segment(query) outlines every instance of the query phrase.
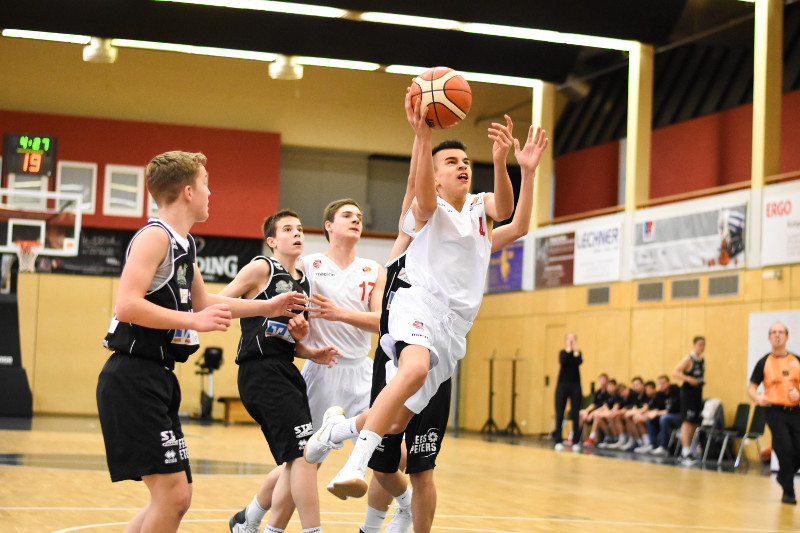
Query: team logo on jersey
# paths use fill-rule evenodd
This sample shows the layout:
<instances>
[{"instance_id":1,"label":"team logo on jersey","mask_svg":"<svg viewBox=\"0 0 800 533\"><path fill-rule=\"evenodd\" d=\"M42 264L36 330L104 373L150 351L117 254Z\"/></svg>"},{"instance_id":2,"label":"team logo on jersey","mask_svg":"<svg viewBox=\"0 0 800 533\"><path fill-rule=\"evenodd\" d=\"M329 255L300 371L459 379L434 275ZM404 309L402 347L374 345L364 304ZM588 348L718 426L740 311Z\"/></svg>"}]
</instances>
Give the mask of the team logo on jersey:
<instances>
[{"instance_id":1,"label":"team logo on jersey","mask_svg":"<svg viewBox=\"0 0 800 533\"><path fill-rule=\"evenodd\" d=\"M422 322L418 320L414 320L413 324L412 324L414 328L419 329L421 329L420 330L424 328L424 326Z\"/></svg>"},{"instance_id":2,"label":"team logo on jersey","mask_svg":"<svg viewBox=\"0 0 800 533\"><path fill-rule=\"evenodd\" d=\"M389 294L386 306L386 308L388 311L391 307L392 302L396 293L394 292L396 291L393 291Z\"/></svg>"},{"instance_id":3,"label":"team logo on jersey","mask_svg":"<svg viewBox=\"0 0 800 533\"><path fill-rule=\"evenodd\" d=\"M285 270L281 264L277 262L276 262L272 264L273 268L278 271L285 271Z\"/></svg>"},{"instance_id":4,"label":"team logo on jersey","mask_svg":"<svg viewBox=\"0 0 800 533\"><path fill-rule=\"evenodd\" d=\"M370 272L372 269L371 267L367 266L366 266L362 268L362 271L366 273L366 272Z\"/></svg>"},{"instance_id":5,"label":"team logo on jersey","mask_svg":"<svg viewBox=\"0 0 800 533\"><path fill-rule=\"evenodd\" d=\"M187 271L187 265L182 265L177 268L176 278L177 282L180 287L188 287L186 275Z\"/></svg>"},{"instance_id":6,"label":"team logo on jersey","mask_svg":"<svg viewBox=\"0 0 800 533\"><path fill-rule=\"evenodd\" d=\"M190 346L199 345L199 339L197 331L188 329L175 329L171 343L174 344L186 345Z\"/></svg>"},{"instance_id":7,"label":"team logo on jersey","mask_svg":"<svg viewBox=\"0 0 800 533\"><path fill-rule=\"evenodd\" d=\"M187 304L189 301L190 292L188 288L179 288L180 299L182 304Z\"/></svg>"},{"instance_id":8,"label":"team logo on jersey","mask_svg":"<svg viewBox=\"0 0 800 533\"><path fill-rule=\"evenodd\" d=\"M276 336L278 337L285 338L290 335L288 335L288 325L277 321L268 320L265 331L265 337L271 337Z\"/></svg>"},{"instance_id":9,"label":"team logo on jersey","mask_svg":"<svg viewBox=\"0 0 800 533\"><path fill-rule=\"evenodd\" d=\"M313 263L313 267L317 269L321 267L321 261L319 260L315 260Z\"/></svg>"},{"instance_id":10,"label":"team logo on jersey","mask_svg":"<svg viewBox=\"0 0 800 533\"><path fill-rule=\"evenodd\" d=\"M470 205L470 211L471 211L477 206L480 199L481 198L476 196L472 201Z\"/></svg>"},{"instance_id":11,"label":"team logo on jersey","mask_svg":"<svg viewBox=\"0 0 800 533\"><path fill-rule=\"evenodd\" d=\"M279 293L284 293L291 292L292 290L292 285L290 282L283 280L276 282L275 289L275 291Z\"/></svg>"},{"instance_id":12,"label":"team logo on jersey","mask_svg":"<svg viewBox=\"0 0 800 533\"><path fill-rule=\"evenodd\" d=\"M405 267L403 267L398 274L397 277L399 279L406 283L410 283Z\"/></svg>"}]
</instances>

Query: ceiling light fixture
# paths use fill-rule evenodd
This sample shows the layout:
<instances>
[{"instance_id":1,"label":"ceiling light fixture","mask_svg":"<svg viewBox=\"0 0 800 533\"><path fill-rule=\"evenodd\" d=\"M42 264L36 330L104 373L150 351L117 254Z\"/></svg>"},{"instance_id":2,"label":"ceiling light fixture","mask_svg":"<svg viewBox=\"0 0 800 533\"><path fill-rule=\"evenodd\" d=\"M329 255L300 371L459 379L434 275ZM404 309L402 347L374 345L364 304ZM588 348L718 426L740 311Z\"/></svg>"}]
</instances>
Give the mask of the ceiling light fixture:
<instances>
[{"instance_id":1,"label":"ceiling light fixture","mask_svg":"<svg viewBox=\"0 0 800 533\"><path fill-rule=\"evenodd\" d=\"M289 80L298 80L303 78L303 66L297 63L296 58L292 56L282 55L277 55L275 61L269 65L269 74L272 79Z\"/></svg>"},{"instance_id":2,"label":"ceiling light fixture","mask_svg":"<svg viewBox=\"0 0 800 533\"><path fill-rule=\"evenodd\" d=\"M446 30L458 30L463 23L453 20L403 15L379 12L364 12L354 16L352 20L359 20L368 22L383 23Z\"/></svg>"},{"instance_id":3,"label":"ceiling light fixture","mask_svg":"<svg viewBox=\"0 0 800 533\"><path fill-rule=\"evenodd\" d=\"M526 87L533 87L539 80L531 78L525 78L510 76L477 73L460 70L458 72L468 81L491 83L493 84ZM424 67L405 65L390 65L384 69L387 73L417 76L427 69Z\"/></svg>"},{"instance_id":4,"label":"ceiling light fixture","mask_svg":"<svg viewBox=\"0 0 800 533\"><path fill-rule=\"evenodd\" d=\"M90 43L83 48L83 59L85 62L106 64L111 64L115 62L117 58L117 54L118 50L112 44L112 40L107 38L91 37Z\"/></svg>"},{"instance_id":5,"label":"ceiling light fixture","mask_svg":"<svg viewBox=\"0 0 800 533\"><path fill-rule=\"evenodd\" d=\"M208 6L255 10L291 14L323 17L326 18L340 18L348 14L347 10L323 6L302 4L267 0L154 0L157 1L190 4Z\"/></svg>"}]
</instances>

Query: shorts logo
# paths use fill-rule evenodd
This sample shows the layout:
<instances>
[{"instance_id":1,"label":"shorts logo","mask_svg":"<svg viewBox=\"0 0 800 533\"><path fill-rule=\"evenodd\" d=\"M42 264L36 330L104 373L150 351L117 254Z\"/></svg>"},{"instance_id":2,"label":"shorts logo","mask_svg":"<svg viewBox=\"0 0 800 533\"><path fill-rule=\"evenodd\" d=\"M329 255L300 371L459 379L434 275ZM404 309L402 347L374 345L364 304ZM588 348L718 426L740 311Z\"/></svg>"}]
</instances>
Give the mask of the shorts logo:
<instances>
[{"instance_id":1,"label":"shorts logo","mask_svg":"<svg viewBox=\"0 0 800 533\"><path fill-rule=\"evenodd\" d=\"M308 441L305 439L301 439L303 440L298 441L298 449L300 450L304 450L306 446Z\"/></svg>"},{"instance_id":2,"label":"shorts logo","mask_svg":"<svg viewBox=\"0 0 800 533\"><path fill-rule=\"evenodd\" d=\"M321 261L319 260L315 260L313 263L313 267L317 269L321 267Z\"/></svg>"},{"instance_id":3,"label":"shorts logo","mask_svg":"<svg viewBox=\"0 0 800 533\"><path fill-rule=\"evenodd\" d=\"M276 282L275 289L277 293L286 293L291 291L292 289L292 285L290 282L283 280Z\"/></svg>"},{"instance_id":4,"label":"shorts logo","mask_svg":"<svg viewBox=\"0 0 800 533\"><path fill-rule=\"evenodd\" d=\"M308 423L294 427L295 434L297 438L310 437L313 433L312 423Z\"/></svg>"},{"instance_id":5,"label":"shorts logo","mask_svg":"<svg viewBox=\"0 0 800 533\"><path fill-rule=\"evenodd\" d=\"M413 324L412 324L414 328L422 330L424 326L422 322L418 320L414 320Z\"/></svg>"},{"instance_id":6,"label":"shorts logo","mask_svg":"<svg viewBox=\"0 0 800 533\"><path fill-rule=\"evenodd\" d=\"M164 464L172 464L177 462L177 453L173 450L169 450L165 452L165 459Z\"/></svg>"},{"instance_id":7,"label":"shorts logo","mask_svg":"<svg viewBox=\"0 0 800 533\"><path fill-rule=\"evenodd\" d=\"M161 431L162 447L170 447L179 445L178 438L177 440L173 431Z\"/></svg>"},{"instance_id":8,"label":"shorts logo","mask_svg":"<svg viewBox=\"0 0 800 533\"><path fill-rule=\"evenodd\" d=\"M429 457L438 454L438 444L440 440L438 428L430 428L423 434L419 434L415 436L414 442L409 451L409 454L416 454L425 457Z\"/></svg>"}]
</instances>

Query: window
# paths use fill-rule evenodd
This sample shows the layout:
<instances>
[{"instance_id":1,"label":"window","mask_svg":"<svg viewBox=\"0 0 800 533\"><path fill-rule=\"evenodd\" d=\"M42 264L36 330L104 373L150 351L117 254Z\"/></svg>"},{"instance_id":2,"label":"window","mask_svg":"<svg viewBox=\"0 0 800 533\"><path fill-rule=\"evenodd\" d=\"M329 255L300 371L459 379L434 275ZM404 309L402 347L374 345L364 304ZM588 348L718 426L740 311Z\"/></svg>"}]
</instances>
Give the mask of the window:
<instances>
[{"instance_id":1,"label":"window","mask_svg":"<svg viewBox=\"0 0 800 533\"><path fill-rule=\"evenodd\" d=\"M43 193L48 192L48 186L49 178L46 176L8 173L8 189L22 192ZM44 195L30 196L22 194L18 195L9 196L8 203L18 208L42 209L46 209L46 199Z\"/></svg>"},{"instance_id":2,"label":"window","mask_svg":"<svg viewBox=\"0 0 800 533\"><path fill-rule=\"evenodd\" d=\"M61 192L75 193L82 196L81 207L81 211L86 214L94 214L96 202L97 170L97 163L88 163L65 161L59 161L57 173L57 190ZM60 209L64 205L59 205Z\"/></svg>"},{"instance_id":3,"label":"window","mask_svg":"<svg viewBox=\"0 0 800 533\"><path fill-rule=\"evenodd\" d=\"M144 167L116 165L106 165L105 172L103 214L133 217L141 217L143 212L145 191L144 184Z\"/></svg>"},{"instance_id":4,"label":"window","mask_svg":"<svg viewBox=\"0 0 800 533\"><path fill-rule=\"evenodd\" d=\"M147 196L148 198L148 205L147 216L150 218L158 218L158 208L157 204L150 193L148 192Z\"/></svg>"}]
</instances>

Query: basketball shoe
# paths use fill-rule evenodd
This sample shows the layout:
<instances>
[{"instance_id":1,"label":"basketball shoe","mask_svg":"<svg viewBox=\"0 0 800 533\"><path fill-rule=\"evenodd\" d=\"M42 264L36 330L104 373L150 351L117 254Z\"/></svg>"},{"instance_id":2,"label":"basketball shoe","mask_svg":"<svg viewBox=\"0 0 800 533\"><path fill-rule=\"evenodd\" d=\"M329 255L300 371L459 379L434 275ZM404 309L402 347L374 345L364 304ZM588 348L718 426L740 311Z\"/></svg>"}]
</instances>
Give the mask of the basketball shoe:
<instances>
[{"instance_id":1,"label":"basketball shoe","mask_svg":"<svg viewBox=\"0 0 800 533\"><path fill-rule=\"evenodd\" d=\"M413 523L412 513L410 507L402 507L398 506L392 518L384 532L385 533L410 533Z\"/></svg>"},{"instance_id":2,"label":"basketball shoe","mask_svg":"<svg viewBox=\"0 0 800 533\"><path fill-rule=\"evenodd\" d=\"M338 406L332 406L325 411L321 427L311 437L307 443L305 449L305 458L308 463L322 463L332 449L340 449L344 443L335 443L330 440L331 436L331 432L334 424L345 419L344 409Z\"/></svg>"},{"instance_id":3,"label":"basketball shoe","mask_svg":"<svg viewBox=\"0 0 800 533\"><path fill-rule=\"evenodd\" d=\"M350 465L349 460L327 486L327 490L343 501L349 497L362 497L367 493L368 485L365 479L365 472L357 468Z\"/></svg>"},{"instance_id":4,"label":"basketball shoe","mask_svg":"<svg viewBox=\"0 0 800 533\"><path fill-rule=\"evenodd\" d=\"M259 533L259 528L258 524L248 524L246 520L246 508L233 515L229 522L229 526L231 533Z\"/></svg>"}]
</instances>

